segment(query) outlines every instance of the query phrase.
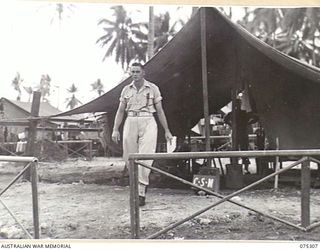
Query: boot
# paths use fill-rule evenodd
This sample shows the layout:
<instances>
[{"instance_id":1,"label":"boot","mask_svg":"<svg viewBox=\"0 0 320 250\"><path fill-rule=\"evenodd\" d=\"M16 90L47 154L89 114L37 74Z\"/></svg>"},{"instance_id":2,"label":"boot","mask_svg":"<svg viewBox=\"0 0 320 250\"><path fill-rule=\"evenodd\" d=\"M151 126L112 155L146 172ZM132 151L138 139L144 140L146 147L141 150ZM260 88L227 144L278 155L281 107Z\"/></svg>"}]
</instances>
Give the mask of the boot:
<instances>
[{"instance_id":1,"label":"boot","mask_svg":"<svg viewBox=\"0 0 320 250\"><path fill-rule=\"evenodd\" d=\"M143 196L139 196L139 206L144 206L145 204L145 197Z\"/></svg>"}]
</instances>

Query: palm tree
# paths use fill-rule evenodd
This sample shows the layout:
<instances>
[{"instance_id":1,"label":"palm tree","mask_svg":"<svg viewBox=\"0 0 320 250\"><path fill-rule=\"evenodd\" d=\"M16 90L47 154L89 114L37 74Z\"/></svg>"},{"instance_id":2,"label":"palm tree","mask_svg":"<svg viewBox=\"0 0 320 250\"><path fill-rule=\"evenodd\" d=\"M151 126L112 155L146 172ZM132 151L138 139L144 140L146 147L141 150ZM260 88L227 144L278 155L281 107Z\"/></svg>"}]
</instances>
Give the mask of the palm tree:
<instances>
[{"instance_id":1,"label":"palm tree","mask_svg":"<svg viewBox=\"0 0 320 250\"><path fill-rule=\"evenodd\" d=\"M14 91L15 89L18 93L18 95L16 99L16 100L20 101L21 99L21 85L23 81L23 79L21 77L19 72L17 72L16 75L12 81L12 86L14 87Z\"/></svg>"},{"instance_id":2,"label":"palm tree","mask_svg":"<svg viewBox=\"0 0 320 250\"><path fill-rule=\"evenodd\" d=\"M98 95L101 96L104 92L103 88L104 88L103 82L102 84L101 79L97 79L94 83L91 84L92 88L92 91L97 91Z\"/></svg>"},{"instance_id":3,"label":"palm tree","mask_svg":"<svg viewBox=\"0 0 320 250\"><path fill-rule=\"evenodd\" d=\"M74 82L67 91L71 94L71 97L67 98L66 100L67 104L66 107L72 109L79 105L80 104L82 104L82 102L78 99L75 97L75 93L79 90L78 89L75 85Z\"/></svg>"},{"instance_id":4,"label":"palm tree","mask_svg":"<svg viewBox=\"0 0 320 250\"><path fill-rule=\"evenodd\" d=\"M105 25L103 29L105 34L99 38L96 42L103 47L108 46L107 50L103 59L104 60L115 53L115 59L118 64L120 62L123 69L127 68L132 60L136 60L145 61L146 57L146 51L147 47L146 44L147 36L140 30L146 25L141 23L133 23L132 19L126 15L127 13L123 6L115 6L110 8L114 11L113 17L114 16L116 20L101 19L98 23L98 25Z\"/></svg>"},{"instance_id":5,"label":"palm tree","mask_svg":"<svg viewBox=\"0 0 320 250\"><path fill-rule=\"evenodd\" d=\"M62 21L65 17L70 17L66 14L68 14L68 12L73 12L73 10L75 6L72 4L56 3L55 5L54 3L55 12L55 16L54 14L50 21L51 25L53 23L55 19L57 19L59 23L59 27L60 26Z\"/></svg>"},{"instance_id":6,"label":"palm tree","mask_svg":"<svg viewBox=\"0 0 320 250\"><path fill-rule=\"evenodd\" d=\"M174 23L170 28L170 17L169 12L166 12L166 13L155 16L155 21L154 19L155 25L154 30L155 34L154 51L156 53L177 33L176 28L179 25L183 26L185 24L183 20L180 19L174 22Z\"/></svg>"},{"instance_id":7,"label":"palm tree","mask_svg":"<svg viewBox=\"0 0 320 250\"><path fill-rule=\"evenodd\" d=\"M43 101L48 101L47 96L51 95L50 94L51 83L51 79L49 75L47 74L45 74L41 76L40 83L38 87L38 91L42 92L41 93L41 97Z\"/></svg>"},{"instance_id":8,"label":"palm tree","mask_svg":"<svg viewBox=\"0 0 320 250\"><path fill-rule=\"evenodd\" d=\"M148 60L152 57L154 53L158 52L176 33L176 26L179 24L184 25L184 23L181 19L177 20L170 28L170 17L169 12L155 16L153 6L149 6L149 12L148 35Z\"/></svg>"},{"instance_id":9,"label":"palm tree","mask_svg":"<svg viewBox=\"0 0 320 250\"><path fill-rule=\"evenodd\" d=\"M116 62L121 62L123 68L127 68L131 61L133 60L146 61L146 55L148 52L148 59L155 53L159 51L176 33L177 24L185 25L182 20L176 21L170 28L170 16L168 12L154 17L152 5L149 10L149 23L133 23L131 19L127 15L127 13L122 6L116 6L111 8L114 10L115 21L111 21L103 18L99 23L108 25L103 30L107 33L96 41L103 47L107 45L109 46L103 60L107 57L112 55L115 50L116 54ZM153 36L153 21L154 23L154 39ZM144 28L148 32L142 32ZM153 40L155 42L151 44ZM153 45L154 49L151 49Z\"/></svg>"}]
</instances>

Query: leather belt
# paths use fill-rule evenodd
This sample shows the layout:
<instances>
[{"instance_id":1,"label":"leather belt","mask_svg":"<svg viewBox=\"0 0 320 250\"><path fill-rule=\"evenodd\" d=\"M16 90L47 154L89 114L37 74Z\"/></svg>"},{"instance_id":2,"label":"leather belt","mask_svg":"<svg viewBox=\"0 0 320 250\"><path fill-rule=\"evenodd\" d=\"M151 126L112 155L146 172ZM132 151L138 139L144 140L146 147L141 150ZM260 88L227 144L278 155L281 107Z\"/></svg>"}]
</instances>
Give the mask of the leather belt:
<instances>
[{"instance_id":1,"label":"leather belt","mask_svg":"<svg viewBox=\"0 0 320 250\"><path fill-rule=\"evenodd\" d=\"M152 117L153 115L152 113L145 111L128 111L127 114L127 116L132 117Z\"/></svg>"}]
</instances>

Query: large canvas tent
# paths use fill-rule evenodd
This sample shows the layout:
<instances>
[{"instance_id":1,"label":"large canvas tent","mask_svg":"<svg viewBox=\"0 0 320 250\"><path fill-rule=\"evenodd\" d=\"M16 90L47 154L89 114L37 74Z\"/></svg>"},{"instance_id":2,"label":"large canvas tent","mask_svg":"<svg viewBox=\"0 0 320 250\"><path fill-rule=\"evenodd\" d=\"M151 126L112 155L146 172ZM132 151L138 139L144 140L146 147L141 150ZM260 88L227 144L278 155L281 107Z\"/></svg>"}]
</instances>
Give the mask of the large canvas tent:
<instances>
[{"instance_id":1,"label":"large canvas tent","mask_svg":"<svg viewBox=\"0 0 320 250\"><path fill-rule=\"evenodd\" d=\"M249 87L249 93L252 107L257 113L271 143L278 137L281 149L319 148L320 144L320 85L320 73L319 69L309 66L274 49L253 36L241 27L233 23L221 14L217 9L206 7L205 10L208 89L209 113L214 113L226 105L231 99L231 90L241 88L245 85ZM200 9L190 20L164 48L146 63L146 79L157 84L163 94L163 104L171 130L176 136L184 135L204 116L203 109L200 21ZM109 119L113 121L122 88L131 82L131 78L129 77L104 95L86 104L60 115L70 115L80 113L107 112Z\"/></svg>"}]
</instances>

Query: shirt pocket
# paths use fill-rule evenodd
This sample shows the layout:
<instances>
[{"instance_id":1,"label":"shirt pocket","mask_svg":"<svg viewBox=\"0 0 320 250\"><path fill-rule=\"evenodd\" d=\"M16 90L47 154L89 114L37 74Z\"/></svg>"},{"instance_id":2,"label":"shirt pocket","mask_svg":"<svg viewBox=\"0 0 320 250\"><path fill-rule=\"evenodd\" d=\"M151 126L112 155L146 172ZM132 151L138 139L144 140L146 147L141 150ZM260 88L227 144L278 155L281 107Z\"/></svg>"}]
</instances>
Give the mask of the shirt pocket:
<instances>
[{"instance_id":1,"label":"shirt pocket","mask_svg":"<svg viewBox=\"0 0 320 250\"><path fill-rule=\"evenodd\" d=\"M133 93L131 92L126 93L124 95L124 99L127 104L133 103L132 102Z\"/></svg>"},{"instance_id":2,"label":"shirt pocket","mask_svg":"<svg viewBox=\"0 0 320 250\"><path fill-rule=\"evenodd\" d=\"M153 105L154 103L154 94L150 91L144 93L143 94L145 101L145 105L148 106Z\"/></svg>"}]
</instances>

